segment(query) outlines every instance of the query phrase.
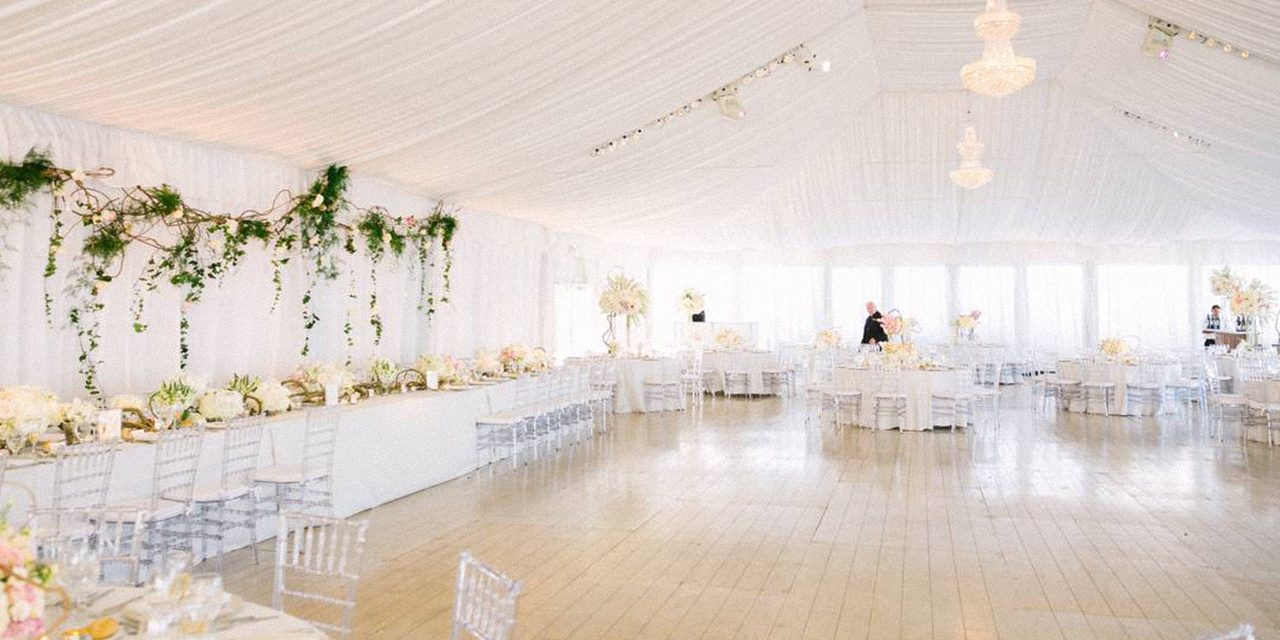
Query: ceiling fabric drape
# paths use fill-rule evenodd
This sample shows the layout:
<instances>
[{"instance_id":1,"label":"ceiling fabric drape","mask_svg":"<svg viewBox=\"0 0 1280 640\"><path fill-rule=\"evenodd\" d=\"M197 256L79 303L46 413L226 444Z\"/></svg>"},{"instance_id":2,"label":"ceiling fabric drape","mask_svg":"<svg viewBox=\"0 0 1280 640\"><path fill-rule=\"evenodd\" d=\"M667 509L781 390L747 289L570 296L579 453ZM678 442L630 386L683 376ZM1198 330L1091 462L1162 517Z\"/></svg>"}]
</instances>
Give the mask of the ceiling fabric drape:
<instances>
[{"instance_id":1,"label":"ceiling fabric drape","mask_svg":"<svg viewBox=\"0 0 1280 640\"><path fill-rule=\"evenodd\" d=\"M1012 0L1024 20L1015 48L1038 62L1034 85L1000 101L962 94L958 69L982 52L972 28L981 0L878 0L853 4L831 0L600 1L514 0L504 3L315 0L301 5L267 1L29 0L0 6L0 100L105 124L269 154L300 168L341 161L361 174L486 210L609 241L691 249L779 247L801 250L884 243L1062 241L1101 244L1275 238L1280 214L1271 204L1280 173L1280 0ZM786 67L739 90L747 117L733 122L708 105L612 153L592 158L589 150L712 91L800 43L833 66L828 74ZM1179 38L1166 61L1142 54L1149 11L1252 52L1252 60ZM966 192L947 182L964 121L976 123L995 179L979 191ZM1206 149L1151 127L1148 121L1210 142Z\"/></svg>"}]
</instances>

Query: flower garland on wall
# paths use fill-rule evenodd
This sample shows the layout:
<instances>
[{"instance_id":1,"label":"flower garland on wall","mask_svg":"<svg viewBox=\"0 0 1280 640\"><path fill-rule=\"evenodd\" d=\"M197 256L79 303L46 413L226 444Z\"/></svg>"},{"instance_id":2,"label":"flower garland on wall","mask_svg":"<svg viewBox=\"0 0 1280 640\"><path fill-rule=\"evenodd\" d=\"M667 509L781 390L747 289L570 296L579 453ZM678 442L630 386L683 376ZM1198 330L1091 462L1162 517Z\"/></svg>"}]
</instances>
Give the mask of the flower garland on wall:
<instances>
[{"instance_id":1,"label":"flower garland on wall","mask_svg":"<svg viewBox=\"0 0 1280 640\"><path fill-rule=\"evenodd\" d=\"M310 354L310 332L321 319L314 308L315 286L342 276L343 254L354 255L362 245L370 263L369 323L379 344L385 327L377 306L376 271L388 251L399 258L412 247L419 276L419 309L431 317L439 304L448 303L452 262L451 244L457 228L457 218L439 203L424 221L413 217L394 217L381 207L355 208L346 196L350 178L346 167L333 165L324 169L304 194L296 196L284 189L268 209L215 215L189 206L171 186L125 188L110 194L85 183L89 178L113 175L109 169L87 172L58 168L48 154L32 149L20 163L0 162L0 211L26 210L37 193L46 192L52 197L51 227L45 272L45 312L52 325L55 298L47 291L50 280L60 269L60 255L69 233L63 213L70 213L85 237L68 273L66 320L78 335L80 372L87 392L101 400L98 378L98 351L102 340L99 317L104 308L101 296L105 288L122 277L126 259L132 253L150 251L133 288L133 329L146 332L146 297L166 283L181 291L179 365L184 371L190 356L188 311L200 301L209 284L223 278L244 260L250 248L272 249L273 311L282 295L283 267L296 255L303 259L306 283L302 299L304 335L302 355ZM443 253L443 294L437 299L434 284L437 250ZM354 343L350 316L343 327L349 350ZM345 224L340 218L355 209L356 224ZM349 297L354 297L354 273L349 272Z\"/></svg>"}]
</instances>

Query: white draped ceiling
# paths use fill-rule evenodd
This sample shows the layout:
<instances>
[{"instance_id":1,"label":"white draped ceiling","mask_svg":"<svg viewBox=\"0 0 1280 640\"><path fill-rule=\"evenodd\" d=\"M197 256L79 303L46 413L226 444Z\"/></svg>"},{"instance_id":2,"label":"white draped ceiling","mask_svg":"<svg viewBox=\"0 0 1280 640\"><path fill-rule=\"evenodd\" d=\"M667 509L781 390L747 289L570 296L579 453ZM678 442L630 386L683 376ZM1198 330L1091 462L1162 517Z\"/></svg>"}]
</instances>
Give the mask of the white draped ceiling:
<instances>
[{"instance_id":1,"label":"white draped ceiling","mask_svg":"<svg viewBox=\"0 0 1280 640\"><path fill-rule=\"evenodd\" d=\"M872 243L1063 242L1121 244L1217 239L1272 239L1280 234L1280 211L1273 204L1280 172L1280 0L1011 0L1024 22L1014 48L1038 61L1038 79L1029 89L999 101L961 93L958 69L982 51L971 25L981 0L764 0L460 1L234 0L20 0L0 5L0 100L81 119L276 155L297 167L346 162L357 172L479 209L530 219L550 227L634 243L693 249L772 246L813 249ZM741 90L747 118L731 122L705 107L615 153L593 158L588 150L716 88L800 43L833 65L830 74L786 68ZM980 191L966 193L946 181L967 109L978 124L996 180ZM1148 11L1252 51L1250 60L1180 39L1166 62L1142 54ZM1121 108L1212 142L1206 150L1121 116Z\"/></svg>"}]
</instances>

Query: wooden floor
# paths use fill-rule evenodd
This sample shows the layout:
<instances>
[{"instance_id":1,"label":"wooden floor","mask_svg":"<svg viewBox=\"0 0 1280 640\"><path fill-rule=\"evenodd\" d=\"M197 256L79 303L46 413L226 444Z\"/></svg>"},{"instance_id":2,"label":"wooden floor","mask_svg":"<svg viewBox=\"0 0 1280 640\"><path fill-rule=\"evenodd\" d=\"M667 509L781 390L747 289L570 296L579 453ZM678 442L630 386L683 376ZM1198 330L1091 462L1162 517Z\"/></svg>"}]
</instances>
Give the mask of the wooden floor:
<instances>
[{"instance_id":1,"label":"wooden floor","mask_svg":"<svg viewBox=\"0 0 1280 640\"><path fill-rule=\"evenodd\" d=\"M517 631L519 640L738 639L1186 639L1251 621L1264 639L1280 637L1280 448L1210 440L1184 417L1153 419L1036 415L1021 389L1008 391L999 429L914 433L806 429L803 402L724 400L708 403L703 412L620 418L608 434L522 469L471 475L374 510L354 638L414 639L447 638L457 554L465 548L525 583ZM228 566L228 586L251 600L269 603L269 563L254 567L240 551Z\"/></svg>"}]
</instances>

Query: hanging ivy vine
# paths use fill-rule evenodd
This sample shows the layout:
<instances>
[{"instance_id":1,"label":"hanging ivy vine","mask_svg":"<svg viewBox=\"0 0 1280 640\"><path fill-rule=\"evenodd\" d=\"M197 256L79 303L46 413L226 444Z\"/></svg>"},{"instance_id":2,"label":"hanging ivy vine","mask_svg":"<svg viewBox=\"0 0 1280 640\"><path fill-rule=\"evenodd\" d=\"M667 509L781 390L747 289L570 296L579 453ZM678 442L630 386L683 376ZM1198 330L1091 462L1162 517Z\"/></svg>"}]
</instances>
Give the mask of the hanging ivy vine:
<instances>
[{"instance_id":1,"label":"hanging ivy vine","mask_svg":"<svg viewBox=\"0 0 1280 640\"><path fill-rule=\"evenodd\" d=\"M84 236L67 277L66 320L78 338L80 374L89 393L99 399L102 292L125 273L126 260L135 252L149 252L132 288L133 330L140 333L148 330L146 299L165 285L181 292L179 315L179 367L185 369L190 357L189 311L201 301L209 285L222 279L239 266L255 246L272 252L273 311L282 296L284 267L295 255L303 260L306 281L302 297L303 355L310 353L310 332L321 320L314 307L316 288L321 282L334 280L341 274L342 254L353 255L362 247L370 263L369 324L373 327L375 344L381 343L384 327L377 300L377 271L388 252L401 257L411 243L419 255L420 292L428 292L430 266L434 265L434 243L439 238L445 257L442 303L447 301L451 260L450 245L458 220L438 205L423 225L411 217L394 217L380 207L356 210L346 197L350 178L346 167L333 165L323 170L305 193L295 196L283 190L269 208L232 214L209 213L192 207L170 186L126 188L110 193L85 184L88 179L110 176L110 169L82 172L57 168L48 154L32 149L20 163L0 162L0 211L26 210L37 193L48 193L52 199L50 233L45 268L45 313L52 324L55 303L47 285L60 269L60 256L70 232L64 216L69 212ZM348 353L355 346L350 312L344 324ZM349 270L348 297L355 297L354 273ZM355 209L355 225L343 224L342 216ZM429 296L423 309L430 315L435 311L435 299Z\"/></svg>"}]
</instances>

